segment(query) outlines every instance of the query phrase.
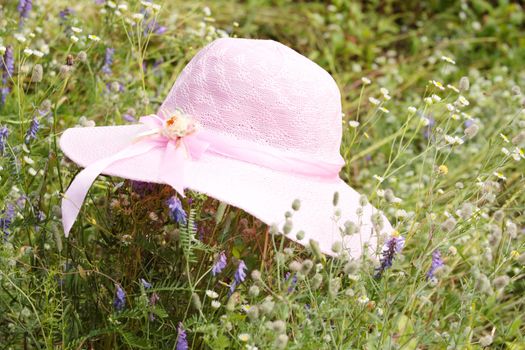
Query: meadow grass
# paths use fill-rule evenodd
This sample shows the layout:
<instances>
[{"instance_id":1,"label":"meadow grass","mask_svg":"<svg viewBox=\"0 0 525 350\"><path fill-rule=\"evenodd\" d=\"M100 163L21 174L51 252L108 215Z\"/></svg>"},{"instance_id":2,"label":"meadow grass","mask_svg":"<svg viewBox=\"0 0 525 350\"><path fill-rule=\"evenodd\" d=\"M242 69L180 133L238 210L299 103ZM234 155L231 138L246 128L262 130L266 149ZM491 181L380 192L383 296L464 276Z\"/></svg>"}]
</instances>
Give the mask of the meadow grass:
<instances>
[{"instance_id":1,"label":"meadow grass","mask_svg":"<svg viewBox=\"0 0 525 350\"><path fill-rule=\"evenodd\" d=\"M161 2L114 1L10 0L0 5L1 100L0 105L0 209L0 349L458 349L525 349L525 225L525 96L520 89L525 83L524 9L518 3L477 1L335 1L331 3L275 1ZM313 243L305 248L290 242L249 214L193 191L179 205L169 187L100 176L92 188L70 237L63 237L59 207L62 194L80 168L65 158L57 144L61 134L67 127L128 124L157 109L186 63L207 43L222 36L270 38L290 46L329 70L342 91L344 133L341 152L347 162L340 176L386 214L398 232L384 239L379 261L366 256L353 261L334 245L335 259L322 255ZM299 203L290 204L290 211L301 210Z\"/></svg>"}]
</instances>

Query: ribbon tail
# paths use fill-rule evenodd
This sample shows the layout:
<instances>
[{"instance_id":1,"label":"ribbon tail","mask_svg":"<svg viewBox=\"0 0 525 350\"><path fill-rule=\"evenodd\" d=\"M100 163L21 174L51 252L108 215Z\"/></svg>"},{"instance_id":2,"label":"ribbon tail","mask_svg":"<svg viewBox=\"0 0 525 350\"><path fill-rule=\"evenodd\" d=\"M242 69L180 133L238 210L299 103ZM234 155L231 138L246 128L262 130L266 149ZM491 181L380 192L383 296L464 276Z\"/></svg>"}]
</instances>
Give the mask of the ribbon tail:
<instances>
[{"instance_id":1,"label":"ribbon tail","mask_svg":"<svg viewBox=\"0 0 525 350\"><path fill-rule=\"evenodd\" d=\"M143 154L158 146L157 144L144 142L133 144L112 156L101 159L91 164L81 171L75 178L65 193L63 197L61 205L62 209L62 220L65 236L68 237L70 231L79 213L80 209L91 186L95 180L108 166L117 161Z\"/></svg>"},{"instance_id":2,"label":"ribbon tail","mask_svg":"<svg viewBox=\"0 0 525 350\"><path fill-rule=\"evenodd\" d=\"M174 141L170 141L166 146L159 173L161 181L169 185L173 188L183 197L185 197L184 192L184 178L186 163L188 156L184 144L181 144L178 148Z\"/></svg>"}]
</instances>

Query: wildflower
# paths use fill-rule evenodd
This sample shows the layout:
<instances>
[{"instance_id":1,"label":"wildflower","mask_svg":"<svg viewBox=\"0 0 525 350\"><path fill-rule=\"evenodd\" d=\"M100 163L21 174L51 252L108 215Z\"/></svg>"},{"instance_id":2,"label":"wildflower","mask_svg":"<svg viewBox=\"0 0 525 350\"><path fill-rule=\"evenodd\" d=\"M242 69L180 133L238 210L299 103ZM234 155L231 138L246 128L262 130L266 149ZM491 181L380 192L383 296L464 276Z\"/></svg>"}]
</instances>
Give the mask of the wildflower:
<instances>
[{"instance_id":1,"label":"wildflower","mask_svg":"<svg viewBox=\"0 0 525 350\"><path fill-rule=\"evenodd\" d=\"M469 139L473 138L477 133L479 131L479 127L476 123L472 123L471 125L467 127L464 131L465 136Z\"/></svg>"},{"instance_id":2,"label":"wildflower","mask_svg":"<svg viewBox=\"0 0 525 350\"><path fill-rule=\"evenodd\" d=\"M509 276L505 275L501 275L503 276L499 276L494 279L493 282L494 287L498 290L502 290L503 289L509 284L510 280Z\"/></svg>"},{"instance_id":3,"label":"wildflower","mask_svg":"<svg viewBox=\"0 0 525 350\"><path fill-rule=\"evenodd\" d=\"M0 212L0 230L3 234L4 236L4 240L6 240L9 235L10 231L9 230L11 224L15 217L15 209L14 205L10 204L7 204L5 209Z\"/></svg>"},{"instance_id":4,"label":"wildflower","mask_svg":"<svg viewBox=\"0 0 525 350\"><path fill-rule=\"evenodd\" d=\"M248 342L250 339L250 335L246 333L242 333L238 335L238 339L243 342Z\"/></svg>"},{"instance_id":5,"label":"wildflower","mask_svg":"<svg viewBox=\"0 0 525 350\"><path fill-rule=\"evenodd\" d=\"M444 266L444 263L441 257L441 254L439 250L435 250L432 254L432 261L431 266L427 274L427 279L432 280L436 279L435 278L435 273Z\"/></svg>"},{"instance_id":6,"label":"wildflower","mask_svg":"<svg viewBox=\"0 0 525 350\"><path fill-rule=\"evenodd\" d=\"M411 107L408 107L408 110L410 114L415 114L417 112L417 108L413 106L409 106Z\"/></svg>"},{"instance_id":7,"label":"wildflower","mask_svg":"<svg viewBox=\"0 0 525 350\"><path fill-rule=\"evenodd\" d=\"M152 287L151 283L147 282L145 279L141 278L140 280L145 289L148 289Z\"/></svg>"},{"instance_id":8,"label":"wildflower","mask_svg":"<svg viewBox=\"0 0 525 350\"><path fill-rule=\"evenodd\" d=\"M396 231L394 231L391 236L386 242L383 247L380 260L380 266L376 270L375 277L378 279L387 268L391 267L396 254L401 252L403 248L405 243L405 239Z\"/></svg>"},{"instance_id":9,"label":"wildflower","mask_svg":"<svg viewBox=\"0 0 525 350\"><path fill-rule=\"evenodd\" d=\"M30 80L33 83L37 83L42 81L43 77L43 68L41 64L36 64L33 69L33 71Z\"/></svg>"},{"instance_id":10,"label":"wildflower","mask_svg":"<svg viewBox=\"0 0 525 350\"><path fill-rule=\"evenodd\" d=\"M212 299L215 299L219 297L218 293L212 290L206 290L205 294Z\"/></svg>"},{"instance_id":11,"label":"wildflower","mask_svg":"<svg viewBox=\"0 0 525 350\"><path fill-rule=\"evenodd\" d=\"M358 302L359 303L363 305L367 304L369 302L369 298L365 295L360 296L357 300Z\"/></svg>"},{"instance_id":12,"label":"wildflower","mask_svg":"<svg viewBox=\"0 0 525 350\"><path fill-rule=\"evenodd\" d=\"M177 330L178 330L178 334L176 346L176 350L185 350L189 349L187 339L187 335L185 331L181 322L180 321Z\"/></svg>"},{"instance_id":13,"label":"wildflower","mask_svg":"<svg viewBox=\"0 0 525 350\"><path fill-rule=\"evenodd\" d=\"M438 167L438 173L443 175L447 175L448 173L448 168L447 166L443 164Z\"/></svg>"},{"instance_id":14,"label":"wildflower","mask_svg":"<svg viewBox=\"0 0 525 350\"><path fill-rule=\"evenodd\" d=\"M3 57L1 57L0 62L0 70L1 74L2 82L0 93L1 93L0 100L0 105L4 105L7 96L11 90L7 85L9 79L13 76L14 72L14 61L13 50L12 46L7 46L4 53Z\"/></svg>"},{"instance_id":15,"label":"wildflower","mask_svg":"<svg viewBox=\"0 0 525 350\"><path fill-rule=\"evenodd\" d=\"M79 38L76 36L74 35L72 35L71 34L70 39L73 43L75 43L79 41Z\"/></svg>"},{"instance_id":16,"label":"wildflower","mask_svg":"<svg viewBox=\"0 0 525 350\"><path fill-rule=\"evenodd\" d=\"M37 118L38 117L34 117L27 132L26 131L25 142L27 144L29 144L30 141L36 138L36 135L39 129L40 124Z\"/></svg>"},{"instance_id":17,"label":"wildflower","mask_svg":"<svg viewBox=\"0 0 525 350\"><path fill-rule=\"evenodd\" d=\"M354 120L348 122L349 126L353 128L356 128L361 124L357 121L352 121Z\"/></svg>"},{"instance_id":18,"label":"wildflower","mask_svg":"<svg viewBox=\"0 0 525 350\"><path fill-rule=\"evenodd\" d=\"M455 227L457 222L456 221L453 217L449 217L445 222L443 222L441 226L443 230L447 232L451 232Z\"/></svg>"},{"instance_id":19,"label":"wildflower","mask_svg":"<svg viewBox=\"0 0 525 350\"><path fill-rule=\"evenodd\" d=\"M136 20L139 21L143 20L145 16L144 14L140 13L134 13L131 17Z\"/></svg>"},{"instance_id":20,"label":"wildflower","mask_svg":"<svg viewBox=\"0 0 525 350\"><path fill-rule=\"evenodd\" d=\"M9 130L6 126L2 126L1 128L0 126L0 155L3 155L5 150L5 145L9 134Z\"/></svg>"},{"instance_id":21,"label":"wildflower","mask_svg":"<svg viewBox=\"0 0 525 350\"><path fill-rule=\"evenodd\" d=\"M435 103L436 101L436 103L441 101L441 97L435 94L433 94L432 93L431 98Z\"/></svg>"},{"instance_id":22,"label":"wildflower","mask_svg":"<svg viewBox=\"0 0 525 350\"><path fill-rule=\"evenodd\" d=\"M286 334L281 334L276 338L275 343L276 350L277 349L285 349L287 345L289 338Z\"/></svg>"},{"instance_id":23,"label":"wildflower","mask_svg":"<svg viewBox=\"0 0 525 350\"><path fill-rule=\"evenodd\" d=\"M456 63L453 59L447 56L441 56L441 60L451 64L455 65Z\"/></svg>"},{"instance_id":24,"label":"wildflower","mask_svg":"<svg viewBox=\"0 0 525 350\"><path fill-rule=\"evenodd\" d=\"M499 172L494 172L493 175L497 177L499 179L506 181L507 179L504 175L503 173Z\"/></svg>"},{"instance_id":25,"label":"wildflower","mask_svg":"<svg viewBox=\"0 0 525 350\"><path fill-rule=\"evenodd\" d=\"M362 77L361 80L363 84L363 85L367 85L371 84L371 80L370 79L366 77Z\"/></svg>"},{"instance_id":26,"label":"wildflower","mask_svg":"<svg viewBox=\"0 0 525 350\"><path fill-rule=\"evenodd\" d=\"M15 33L13 36L16 40L22 43L26 42L27 40L25 36L23 34L19 33Z\"/></svg>"},{"instance_id":27,"label":"wildflower","mask_svg":"<svg viewBox=\"0 0 525 350\"><path fill-rule=\"evenodd\" d=\"M233 293L237 285L238 285L244 281L246 277L246 272L247 268L243 260L240 260L236 271L234 275L234 280L231 285L230 288L230 293Z\"/></svg>"},{"instance_id":28,"label":"wildflower","mask_svg":"<svg viewBox=\"0 0 525 350\"><path fill-rule=\"evenodd\" d=\"M461 107L465 107L469 105L470 103L464 96L460 95L457 100L456 103L460 105Z\"/></svg>"},{"instance_id":29,"label":"wildflower","mask_svg":"<svg viewBox=\"0 0 525 350\"><path fill-rule=\"evenodd\" d=\"M115 298L113 304L115 310L120 311L124 309L126 301L126 296L125 292L120 285L116 284L116 293Z\"/></svg>"},{"instance_id":30,"label":"wildflower","mask_svg":"<svg viewBox=\"0 0 525 350\"><path fill-rule=\"evenodd\" d=\"M460 91L459 89L454 86L450 84L447 84L447 88L457 93L461 92Z\"/></svg>"},{"instance_id":31,"label":"wildflower","mask_svg":"<svg viewBox=\"0 0 525 350\"><path fill-rule=\"evenodd\" d=\"M440 90L445 90L445 88L441 82L434 80L430 80L429 82L433 85Z\"/></svg>"},{"instance_id":32,"label":"wildflower","mask_svg":"<svg viewBox=\"0 0 525 350\"><path fill-rule=\"evenodd\" d=\"M30 56L33 54L33 50L29 49L30 48L25 48L23 51L24 54L29 57Z\"/></svg>"},{"instance_id":33,"label":"wildflower","mask_svg":"<svg viewBox=\"0 0 525 350\"><path fill-rule=\"evenodd\" d=\"M227 261L226 256L224 251L222 251L219 255L219 256L212 268L212 275L215 276L222 272L226 266L227 265Z\"/></svg>"},{"instance_id":34,"label":"wildflower","mask_svg":"<svg viewBox=\"0 0 525 350\"><path fill-rule=\"evenodd\" d=\"M19 27L23 27L25 21L29 16L29 14L32 8L32 0L19 0L19 3L17 7L20 16L19 23Z\"/></svg>"},{"instance_id":35,"label":"wildflower","mask_svg":"<svg viewBox=\"0 0 525 350\"><path fill-rule=\"evenodd\" d=\"M373 97L369 97L369 102L375 105L379 105L381 102L381 101Z\"/></svg>"},{"instance_id":36,"label":"wildflower","mask_svg":"<svg viewBox=\"0 0 525 350\"><path fill-rule=\"evenodd\" d=\"M468 77L464 76L460 79L459 84L459 88L461 91L465 91L469 90L470 84Z\"/></svg>"},{"instance_id":37,"label":"wildflower","mask_svg":"<svg viewBox=\"0 0 525 350\"><path fill-rule=\"evenodd\" d=\"M111 75L112 71L111 67L113 63L113 57L115 50L114 48L107 47L105 51L105 55L104 64L102 68L102 72L108 75Z\"/></svg>"},{"instance_id":38,"label":"wildflower","mask_svg":"<svg viewBox=\"0 0 525 350\"><path fill-rule=\"evenodd\" d=\"M171 219L180 224L186 224L187 220L186 212L184 210L181 201L175 196L171 196L167 201L167 203L169 211L169 215Z\"/></svg>"},{"instance_id":39,"label":"wildflower","mask_svg":"<svg viewBox=\"0 0 525 350\"><path fill-rule=\"evenodd\" d=\"M88 34L88 39L89 39L95 42L99 42L101 40L100 37L96 36L97 35L90 34L89 36Z\"/></svg>"},{"instance_id":40,"label":"wildflower","mask_svg":"<svg viewBox=\"0 0 525 350\"><path fill-rule=\"evenodd\" d=\"M380 183L382 183L384 180L384 178L378 175L374 174L373 177L375 179Z\"/></svg>"},{"instance_id":41,"label":"wildflower","mask_svg":"<svg viewBox=\"0 0 525 350\"><path fill-rule=\"evenodd\" d=\"M387 109L383 107L379 107L379 110L386 114L390 113L391 112Z\"/></svg>"}]
</instances>

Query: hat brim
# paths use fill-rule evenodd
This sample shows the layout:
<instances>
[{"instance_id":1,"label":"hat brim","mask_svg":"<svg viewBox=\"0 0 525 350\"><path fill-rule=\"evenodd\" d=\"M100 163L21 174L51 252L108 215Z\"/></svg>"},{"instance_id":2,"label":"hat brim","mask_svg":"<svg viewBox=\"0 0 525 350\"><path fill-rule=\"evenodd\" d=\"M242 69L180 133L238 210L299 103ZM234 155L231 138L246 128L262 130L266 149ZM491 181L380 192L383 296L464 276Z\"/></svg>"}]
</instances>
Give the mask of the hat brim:
<instances>
[{"instance_id":1,"label":"hat brim","mask_svg":"<svg viewBox=\"0 0 525 350\"><path fill-rule=\"evenodd\" d=\"M344 248L354 259L360 256L366 248L373 257L377 252L378 233L372 228L371 215L378 211L369 204L362 208L362 216L357 215L360 195L342 180L334 182L321 182L302 176L285 173L241 161L212 154L205 153L198 161L190 161L186 169L185 182L187 188L207 195L246 211L268 225L277 224L281 232L285 221L285 211L291 211L291 203L298 198L301 203L300 210L292 214L293 229L287 238L306 246L310 239L317 241L323 254L334 255L331 245L340 240ZM144 130L144 125L137 125L72 128L66 130L60 138L60 147L68 158L81 166L85 167L98 160L115 154L130 144L138 133ZM115 162L102 173L138 181L161 183L158 179L158 171L162 157L162 149L154 149L146 154ZM359 227L359 232L349 236L341 235L347 220L354 222ZM339 218L334 214L333 197L335 192L339 192ZM393 230L387 219L383 216L384 226L381 233L389 233ZM300 230L304 231L304 238L298 241L296 234Z\"/></svg>"}]
</instances>

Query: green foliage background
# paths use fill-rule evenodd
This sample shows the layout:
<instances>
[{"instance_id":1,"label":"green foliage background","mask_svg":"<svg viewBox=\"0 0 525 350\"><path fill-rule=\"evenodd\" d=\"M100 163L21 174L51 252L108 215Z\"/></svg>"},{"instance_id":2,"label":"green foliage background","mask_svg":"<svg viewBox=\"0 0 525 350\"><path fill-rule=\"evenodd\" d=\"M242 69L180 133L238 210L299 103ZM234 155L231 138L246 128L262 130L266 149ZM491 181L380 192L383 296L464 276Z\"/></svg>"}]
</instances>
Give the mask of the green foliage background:
<instances>
[{"instance_id":1,"label":"green foliage background","mask_svg":"<svg viewBox=\"0 0 525 350\"><path fill-rule=\"evenodd\" d=\"M0 167L0 218L5 220L10 204L17 212L11 224L2 226L6 239L0 246L0 349L176 349L180 322L186 330L190 348L207 349L245 348L332 349L525 349L524 300L525 226L525 155L524 70L525 48L523 4L507 1L343 1L323 2L283 1L165 1L158 12L138 1L120 2L33 0L33 9L21 28L16 1L8 0L0 4L0 46L15 48L15 72L6 82L11 90L0 110L0 126L10 129ZM195 192L183 203L189 217L187 226L171 222L165 202L174 193L164 186L152 186L142 193L120 178L100 177L92 189L70 238L62 236L59 205L63 192L79 169L65 158L56 145L62 131L73 126L127 124L126 118L154 113L186 63L209 41L225 35L278 40L314 60L333 75L343 94L344 134L341 151L347 162L340 176L384 211L406 242L404 250L380 279L374 278L374 262L366 260L331 259L286 241L281 235L271 235L266 225L237 209ZM248 277L230 298L228 288L241 258L251 271L260 271L262 279ZM426 279L433 251L440 250L445 264L436 279ZM226 251L229 265L218 277L209 272L220 251ZM127 296L124 311L114 310L115 287L121 285ZM115 49L110 76L102 71L107 47ZM162 34L143 28L153 17L166 29ZM34 140L24 141L35 117L41 125ZM221 306L213 309L207 290L216 291ZM301 265L296 282L285 274L295 274L293 261ZM25 47L42 52L44 57L24 53ZM42 78L34 75L37 64L43 68ZM74 10L62 19L59 13L69 7ZM446 136L461 138L462 144L451 142ZM141 277L154 285L145 289ZM144 21L132 14L146 12ZM465 130L474 123L478 133ZM90 40L87 35L97 35L101 41ZM457 102L460 94L470 103Z\"/></svg>"}]
</instances>

